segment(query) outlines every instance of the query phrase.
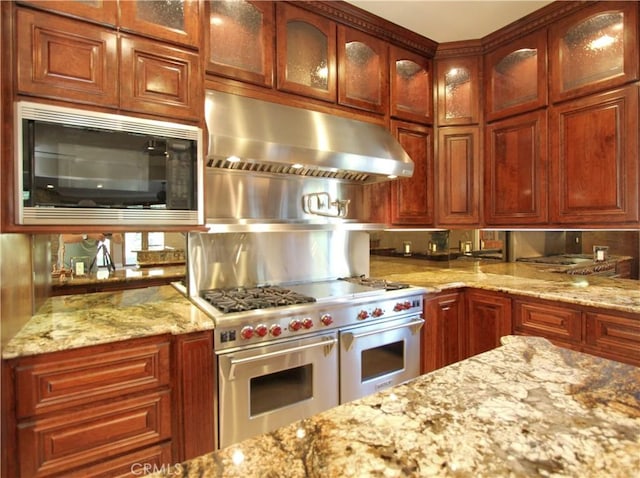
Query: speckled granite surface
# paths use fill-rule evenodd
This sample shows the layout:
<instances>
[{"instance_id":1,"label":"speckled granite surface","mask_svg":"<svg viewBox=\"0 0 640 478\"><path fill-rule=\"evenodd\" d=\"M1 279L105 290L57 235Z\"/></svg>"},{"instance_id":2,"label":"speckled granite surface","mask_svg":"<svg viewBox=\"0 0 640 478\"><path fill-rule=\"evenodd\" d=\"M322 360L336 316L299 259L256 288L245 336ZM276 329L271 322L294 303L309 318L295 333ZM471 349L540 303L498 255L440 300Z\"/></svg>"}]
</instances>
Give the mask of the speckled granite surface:
<instances>
[{"instance_id":1,"label":"speckled granite surface","mask_svg":"<svg viewBox=\"0 0 640 478\"><path fill-rule=\"evenodd\" d=\"M465 286L526 296L567 302L581 305L599 307L631 313L640 314L640 281L628 279L616 279L594 276L578 276L559 273L546 272L539 266L519 263L459 261L453 261L440 265L436 263L417 259L404 259L372 256L370 266L370 275L394 281L410 283L417 286L429 287L436 291Z\"/></svg>"},{"instance_id":2,"label":"speckled granite surface","mask_svg":"<svg viewBox=\"0 0 640 478\"><path fill-rule=\"evenodd\" d=\"M211 329L214 327L213 321L171 286L159 286L121 291L71 295L50 298L23 328L2 350L2 359L44 353L167 333L179 334Z\"/></svg>"},{"instance_id":3,"label":"speckled granite surface","mask_svg":"<svg viewBox=\"0 0 640 478\"><path fill-rule=\"evenodd\" d=\"M640 369L556 347L543 339L530 337L505 337L506 345L420 377L408 383L335 408L268 434L249 439L220 451L197 458L155 475L177 478L212 477L437 477L617 477L632 478L640 475Z\"/></svg>"}]
</instances>

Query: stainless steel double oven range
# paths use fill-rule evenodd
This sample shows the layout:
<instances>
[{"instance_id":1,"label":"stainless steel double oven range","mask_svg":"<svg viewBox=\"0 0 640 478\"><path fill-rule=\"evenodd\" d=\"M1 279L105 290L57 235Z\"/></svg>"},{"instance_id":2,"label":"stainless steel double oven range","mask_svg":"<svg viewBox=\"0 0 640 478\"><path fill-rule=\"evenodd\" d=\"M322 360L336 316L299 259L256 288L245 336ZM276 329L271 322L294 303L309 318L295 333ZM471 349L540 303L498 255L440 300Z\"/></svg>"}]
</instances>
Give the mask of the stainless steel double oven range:
<instances>
[{"instance_id":1,"label":"stainless steel double oven range","mask_svg":"<svg viewBox=\"0 0 640 478\"><path fill-rule=\"evenodd\" d=\"M366 278L369 267L368 234L360 231L307 231L216 234L190 233L188 242L190 298L214 319L217 378L218 446L224 447L256 434L263 433L338 405L419 376L420 332L423 322L423 289Z\"/></svg>"}]
</instances>

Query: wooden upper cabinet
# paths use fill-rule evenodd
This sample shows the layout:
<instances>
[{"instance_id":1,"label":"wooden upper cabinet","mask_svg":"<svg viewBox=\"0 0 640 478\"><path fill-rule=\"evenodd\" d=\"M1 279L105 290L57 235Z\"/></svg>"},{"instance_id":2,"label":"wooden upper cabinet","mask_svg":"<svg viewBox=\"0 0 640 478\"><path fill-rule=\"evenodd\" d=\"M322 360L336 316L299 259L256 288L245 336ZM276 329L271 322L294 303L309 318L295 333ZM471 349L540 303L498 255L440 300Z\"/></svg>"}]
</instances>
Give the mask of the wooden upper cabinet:
<instances>
[{"instance_id":1,"label":"wooden upper cabinet","mask_svg":"<svg viewBox=\"0 0 640 478\"><path fill-rule=\"evenodd\" d=\"M209 20L205 35L206 71L214 74L268 87L273 87L273 71L275 40L275 15L273 2L265 1L209 1L207 10Z\"/></svg>"},{"instance_id":2,"label":"wooden upper cabinet","mask_svg":"<svg viewBox=\"0 0 640 478\"><path fill-rule=\"evenodd\" d=\"M191 51L132 36L122 36L121 41L121 67L120 104L122 109L164 116L196 120L203 116L203 84L200 72L198 55Z\"/></svg>"},{"instance_id":3,"label":"wooden upper cabinet","mask_svg":"<svg viewBox=\"0 0 640 478\"><path fill-rule=\"evenodd\" d=\"M277 85L279 90L332 102L336 102L336 24L328 19L289 4L278 1L276 15Z\"/></svg>"},{"instance_id":4,"label":"wooden upper cabinet","mask_svg":"<svg viewBox=\"0 0 640 478\"><path fill-rule=\"evenodd\" d=\"M634 84L624 88L569 101L552 107L550 119L550 136L551 152L550 171L551 175L550 208L552 222L575 225L636 223L640 219L639 206L638 110L638 86Z\"/></svg>"},{"instance_id":5,"label":"wooden upper cabinet","mask_svg":"<svg viewBox=\"0 0 640 478\"><path fill-rule=\"evenodd\" d=\"M533 110L546 105L547 101L547 51L546 30L541 30L525 37L514 41L490 53L485 56L485 71L487 75L487 80L485 86L485 115L487 121L498 119Z\"/></svg>"},{"instance_id":6,"label":"wooden upper cabinet","mask_svg":"<svg viewBox=\"0 0 640 478\"><path fill-rule=\"evenodd\" d=\"M36 6L48 10L62 13L104 24L112 26L116 26L118 15L118 0L103 0L81 1L57 0L20 0L20 3Z\"/></svg>"},{"instance_id":7,"label":"wooden upper cabinet","mask_svg":"<svg viewBox=\"0 0 640 478\"><path fill-rule=\"evenodd\" d=\"M544 224L548 221L547 186L547 114L544 109L534 112L507 119L488 125L485 130L484 187L484 220L487 225L513 225Z\"/></svg>"},{"instance_id":8,"label":"wooden upper cabinet","mask_svg":"<svg viewBox=\"0 0 640 478\"><path fill-rule=\"evenodd\" d=\"M430 127L392 120L391 127L393 132L400 143L413 161L415 166L413 177L394 180L391 185L391 223L395 225L424 225L431 226L434 222L433 189L434 182L433 177L433 132Z\"/></svg>"},{"instance_id":9,"label":"wooden upper cabinet","mask_svg":"<svg viewBox=\"0 0 640 478\"><path fill-rule=\"evenodd\" d=\"M460 58L449 58L436 61L437 89L438 95L437 99L438 121L438 126L476 124L480 122L480 100L479 91L480 85L479 56Z\"/></svg>"},{"instance_id":10,"label":"wooden upper cabinet","mask_svg":"<svg viewBox=\"0 0 640 478\"><path fill-rule=\"evenodd\" d=\"M114 107L117 106L118 81L118 51L117 36L115 32L102 27L38 11L18 8L16 14L17 54L17 88L20 93L68 101Z\"/></svg>"},{"instance_id":11,"label":"wooden upper cabinet","mask_svg":"<svg viewBox=\"0 0 640 478\"><path fill-rule=\"evenodd\" d=\"M446 127L438 129L438 155L436 168L438 185L437 192L437 226L457 226L461 225L480 226L480 135L478 125L468 127Z\"/></svg>"},{"instance_id":12,"label":"wooden upper cabinet","mask_svg":"<svg viewBox=\"0 0 640 478\"><path fill-rule=\"evenodd\" d=\"M555 102L615 87L638 79L638 7L637 2L610 1L598 3L554 24L549 30L550 62L550 83L551 99Z\"/></svg>"},{"instance_id":13,"label":"wooden upper cabinet","mask_svg":"<svg viewBox=\"0 0 640 478\"><path fill-rule=\"evenodd\" d=\"M424 123L433 123L433 82L432 61L421 56L395 46L390 46L390 92L391 96L390 103L390 115L395 118Z\"/></svg>"},{"instance_id":14,"label":"wooden upper cabinet","mask_svg":"<svg viewBox=\"0 0 640 478\"><path fill-rule=\"evenodd\" d=\"M339 25L337 30L338 38L338 102L343 105L383 114L387 112L389 95L388 66L388 44L382 40L378 39L354 29Z\"/></svg>"},{"instance_id":15,"label":"wooden upper cabinet","mask_svg":"<svg viewBox=\"0 0 640 478\"><path fill-rule=\"evenodd\" d=\"M200 43L200 0L142 0L128 1L119 1L119 24L123 29L159 39L197 48Z\"/></svg>"}]
</instances>

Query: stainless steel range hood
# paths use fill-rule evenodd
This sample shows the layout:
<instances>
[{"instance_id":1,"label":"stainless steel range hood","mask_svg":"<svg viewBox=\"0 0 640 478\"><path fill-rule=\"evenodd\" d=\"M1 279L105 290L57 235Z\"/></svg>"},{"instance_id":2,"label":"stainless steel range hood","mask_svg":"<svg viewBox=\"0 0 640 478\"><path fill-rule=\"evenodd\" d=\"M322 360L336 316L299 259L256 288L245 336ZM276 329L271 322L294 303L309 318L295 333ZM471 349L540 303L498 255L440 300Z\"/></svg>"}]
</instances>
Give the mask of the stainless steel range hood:
<instances>
[{"instance_id":1,"label":"stainless steel range hood","mask_svg":"<svg viewBox=\"0 0 640 478\"><path fill-rule=\"evenodd\" d=\"M413 162L390 132L381 126L300 108L288 106L210 90L206 92L206 120L209 133L209 150L206 164L211 168L339 179L359 183L369 183L401 177L411 177L414 169Z\"/></svg>"}]
</instances>

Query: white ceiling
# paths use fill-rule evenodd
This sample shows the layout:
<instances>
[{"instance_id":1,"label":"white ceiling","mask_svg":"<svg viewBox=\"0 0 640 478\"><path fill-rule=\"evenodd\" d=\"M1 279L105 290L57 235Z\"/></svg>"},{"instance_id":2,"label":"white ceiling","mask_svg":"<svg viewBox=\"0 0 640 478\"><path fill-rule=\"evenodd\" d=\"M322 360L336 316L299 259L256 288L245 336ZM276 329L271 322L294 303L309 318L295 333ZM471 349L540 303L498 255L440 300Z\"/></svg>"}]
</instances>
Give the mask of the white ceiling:
<instances>
[{"instance_id":1,"label":"white ceiling","mask_svg":"<svg viewBox=\"0 0 640 478\"><path fill-rule=\"evenodd\" d=\"M399 1L387 0L350 0L349 3L439 43L463 40L479 39L552 2L548 1L508 0L489 1L479 0L450 0L446 1L434 0L403 0Z\"/></svg>"}]
</instances>

